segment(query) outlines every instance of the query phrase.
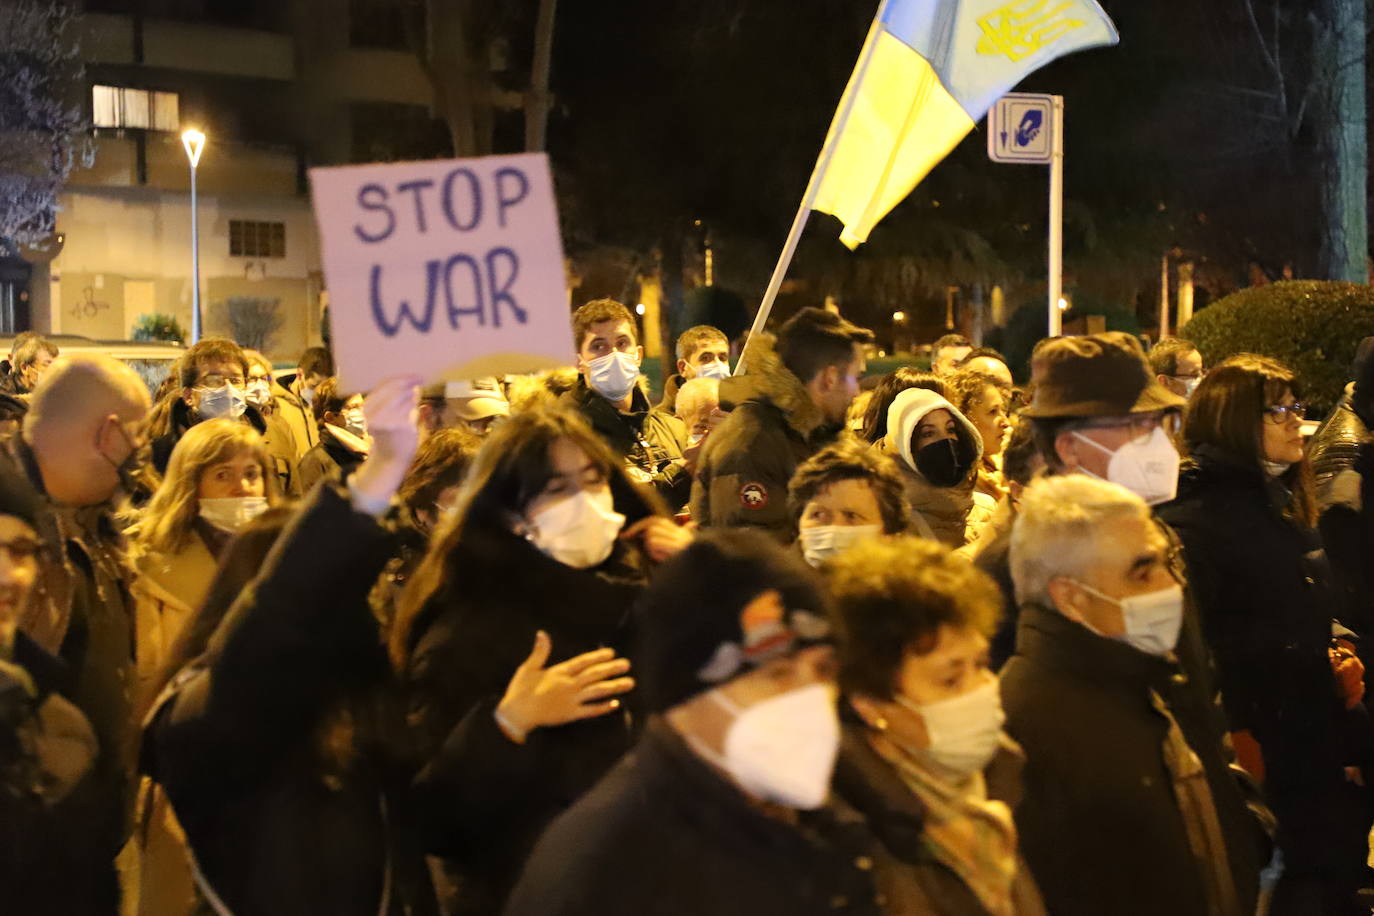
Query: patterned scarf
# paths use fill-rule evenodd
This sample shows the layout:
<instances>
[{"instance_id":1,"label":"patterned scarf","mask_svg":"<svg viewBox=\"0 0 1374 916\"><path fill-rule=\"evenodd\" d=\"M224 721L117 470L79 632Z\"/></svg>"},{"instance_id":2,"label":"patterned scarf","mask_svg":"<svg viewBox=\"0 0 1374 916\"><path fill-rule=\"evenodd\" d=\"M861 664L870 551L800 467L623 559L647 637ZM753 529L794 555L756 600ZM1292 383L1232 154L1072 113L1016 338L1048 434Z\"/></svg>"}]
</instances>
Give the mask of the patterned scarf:
<instances>
[{"instance_id":1,"label":"patterned scarf","mask_svg":"<svg viewBox=\"0 0 1374 916\"><path fill-rule=\"evenodd\" d=\"M935 859L953 871L968 887L991 916L1014 916L1013 884L1017 871L1017 836L1011 812L1006 803L988 799L983 774L974 773L963 787L957 786L935 772L921 757L887 740L883 755L893 764L904 783L922 802L927 812L921 841Z\"/></svg>"}]
</instances>

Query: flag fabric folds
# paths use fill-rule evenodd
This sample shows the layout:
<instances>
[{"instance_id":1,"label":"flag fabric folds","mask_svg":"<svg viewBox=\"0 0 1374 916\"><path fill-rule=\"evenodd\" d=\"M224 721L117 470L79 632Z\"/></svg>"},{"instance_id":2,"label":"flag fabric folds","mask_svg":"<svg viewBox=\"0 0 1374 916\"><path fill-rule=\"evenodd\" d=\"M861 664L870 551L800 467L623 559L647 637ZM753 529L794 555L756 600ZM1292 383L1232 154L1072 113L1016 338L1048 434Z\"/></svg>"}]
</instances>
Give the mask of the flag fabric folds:
<instances>
[{"instance_id":1,"label":"flag fabric folds","mask_svg":"<svg viewBox=\"0 0 1374 916\"><path fill-rule=\"evenodd\" d=\"M844 225L840 240L852 249L866 240L874 225L908 194L968 134L994 103L1031 72L1059 57L1090 47L1116 44L1119 39L1114 25L1095 0L887 0L848 86L825 144L834 145L820 181L811 209L836 215Z\"/></svg>"}]
</instances>

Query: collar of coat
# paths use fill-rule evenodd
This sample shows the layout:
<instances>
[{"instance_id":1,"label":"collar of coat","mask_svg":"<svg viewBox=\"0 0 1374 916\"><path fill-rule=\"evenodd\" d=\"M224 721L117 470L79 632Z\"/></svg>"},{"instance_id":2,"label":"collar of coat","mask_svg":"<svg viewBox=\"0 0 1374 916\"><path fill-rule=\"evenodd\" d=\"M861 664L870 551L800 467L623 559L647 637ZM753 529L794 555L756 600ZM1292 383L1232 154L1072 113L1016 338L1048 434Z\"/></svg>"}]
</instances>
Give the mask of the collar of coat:
<instances>
[{"instance_id":1,"label":"collar of coat","mask_svg":"<svg viewBox=\"0 0 1374 916\"><path fill-rule=\"evenodd\" d=\"M1145 689L1163 686L1179 669L1175 661L1140 651L1122 641L1100 636L1054 610L1030 603L1022 608L1018 620L1016 655L1051 668L1071 672L1102 687L1116 686Z\"/></svg>"},{"instance_id":2,"label":"collar of coat","mask_svg":"<svg viewBox=\"0 0 1374 916\"><path fill-rule=\"evenodd\" d=\"M1282 514L1291 501L1292 493L1279 478L1271 478L1258 466L1252 467L1237 460L1227 452L1210 444L1195 447L1181 470L1178 495L1179 499L1226 490L1247 490L1266 499L1275 512Z\"/></svg>"},{"instance_id":3,"label":"collar of coat","mask_svg":"<svg viewBox=\"0 0 1374 916\"><path fill-rule=\"evenodd\" d=\"M747 367L746 374L721 380L720 399L722 409L729 410L741 403L752 401L771 404L781 411L788 426L804 440L809 441L814 433L827 424L825 418L798 377L785 367L775 349L775 336L767 334L753 334L745 347L743 357Z\"/></svg>"},{"instance_id":4,"label":"collar of coat","mask_svg":"<svg viewBox=\"0 0 1374 916\"><path fill-rule=\"evenodd\" d=\"M651 407L640 383L636 383L631 395L631 405L628 413L622 413L613 403L590 387L583 376L579 375L574 387L567 396L589 420L595 429L604 436L616 435L618 429L626 425L640 429Z\"/></svg>"}]
</instances>

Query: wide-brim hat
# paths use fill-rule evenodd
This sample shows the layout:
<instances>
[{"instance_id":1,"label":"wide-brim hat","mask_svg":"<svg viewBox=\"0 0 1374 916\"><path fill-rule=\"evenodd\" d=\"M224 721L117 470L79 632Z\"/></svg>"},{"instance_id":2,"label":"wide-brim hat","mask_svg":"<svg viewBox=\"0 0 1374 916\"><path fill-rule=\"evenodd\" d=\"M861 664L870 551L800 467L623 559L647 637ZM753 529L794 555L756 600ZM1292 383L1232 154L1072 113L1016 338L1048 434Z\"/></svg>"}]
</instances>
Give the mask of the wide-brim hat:
<instances>
[{"instance_id":1,"label":"wide-brim hat","mask_svg":"<svg viewBox=\"0 0 1374 916\"><path fill-rule=\"evenodd\" d=\"M1140 343L1132 336L1123 332L1107 332L1093 335L1054 338L1041 342L1032 356L1033 401L1021 411L1024 416L1037 419L1118 416L1183 408L1187 401L1161 385L1150 370Z\"/></svg>"}]
</instances>

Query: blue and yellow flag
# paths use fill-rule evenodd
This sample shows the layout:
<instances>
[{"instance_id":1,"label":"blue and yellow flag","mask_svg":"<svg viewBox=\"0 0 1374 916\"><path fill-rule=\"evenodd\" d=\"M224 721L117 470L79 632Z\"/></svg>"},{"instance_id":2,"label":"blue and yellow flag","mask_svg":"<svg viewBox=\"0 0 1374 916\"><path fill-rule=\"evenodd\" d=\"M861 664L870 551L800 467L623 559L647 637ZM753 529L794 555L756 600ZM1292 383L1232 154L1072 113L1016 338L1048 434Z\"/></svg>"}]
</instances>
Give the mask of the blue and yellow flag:
<instances>
[{"instance_id":1,"label":"blue and yellow flag","mask_svg":"<svg viewBox=\"0 0 1374 916\"><path fill-rule=\"evenodd\" d=\"M1119 38L1113 23L1095 0L887 0L838 110L850 112L844 123L838 113L826 142L836 144L811 208L837 216L845 226L840 240L852 249L866 240L874 225L908 194L971 131L992 105L1031 72L1059 57L1087 48L1118 43Z\"/></svg>"}]
</instances>

